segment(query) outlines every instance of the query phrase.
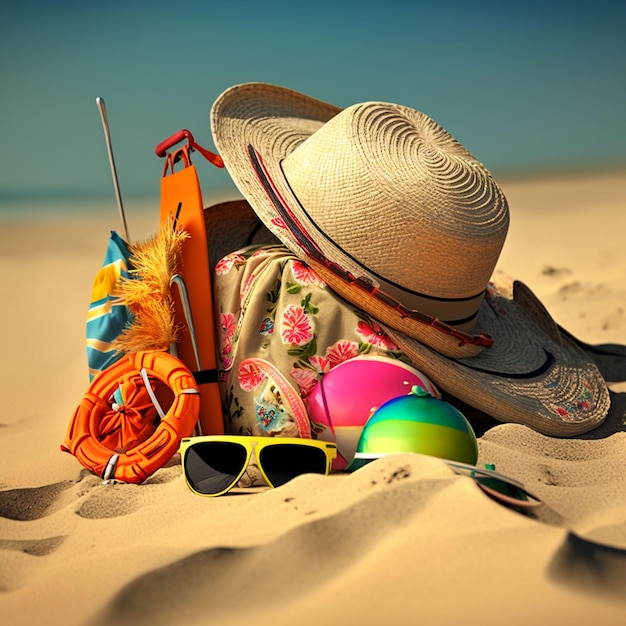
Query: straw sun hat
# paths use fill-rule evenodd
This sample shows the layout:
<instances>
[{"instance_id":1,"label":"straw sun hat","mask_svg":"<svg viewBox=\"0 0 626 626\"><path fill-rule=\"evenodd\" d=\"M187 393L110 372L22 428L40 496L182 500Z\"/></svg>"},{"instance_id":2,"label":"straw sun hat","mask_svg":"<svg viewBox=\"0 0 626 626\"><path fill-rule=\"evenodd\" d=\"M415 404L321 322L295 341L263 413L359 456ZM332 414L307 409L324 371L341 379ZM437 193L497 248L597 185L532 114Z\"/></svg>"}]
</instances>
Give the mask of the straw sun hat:
<instances>
[{"instance_id":1,"label":"straw sun hat","mask_svg":"<svg viewBox=\"0 0 626 626\"><path fill-rule=\"evenodd\" d=\"M548 435L569 436L587 431L601 423L609 409L609 393L599 370L576 345L562 335L543 306L526 286L516 283L512 299L500 296L489 284L510 224L507 199L487 169L429 116L410 108L385 102L365 102L342 109L288 89L261 83L232 86L217 99L210 114L214 142L233 180L268 230L296 255L308 262L337 293L378 320L419 369L450 394L502 421L522 423ZM237 215L223 216L232 225Z\"/></svg>"}]
</instances>

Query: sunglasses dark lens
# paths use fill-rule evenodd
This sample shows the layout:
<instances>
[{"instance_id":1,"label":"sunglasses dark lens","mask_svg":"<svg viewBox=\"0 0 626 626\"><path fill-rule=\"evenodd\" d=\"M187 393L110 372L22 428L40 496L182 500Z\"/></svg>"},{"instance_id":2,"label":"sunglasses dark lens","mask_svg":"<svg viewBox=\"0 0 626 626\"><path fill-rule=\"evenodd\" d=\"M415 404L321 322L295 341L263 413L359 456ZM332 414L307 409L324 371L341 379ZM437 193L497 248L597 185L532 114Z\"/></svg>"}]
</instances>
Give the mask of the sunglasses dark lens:
<instances>
[{"instance_id":1,"label":"sunglasses dark lens","mask_svg":"<svg viewBox=\"0 0 626 626\"><path fill-rule=\"evenodd\" d=\"M322 449L295 444L278 444L265 447L260 451L259 458L260 464L272 486L276 487L286 483L295 477L307 473L326 474L326 455Z\"/></svg>"},{"instance_id":2,"label":"sunglasses dark lens","mask_svg":"<svg viewBox=\"0 0 626 626\"><path fill-rule=\"evenodd\" d=\"M246 463L247 453L245 447L237 443L223 442L198 442L190 446L185 453L184 468L185 475L190 485L196 492L207 495L219 494L235 484Z\"/></svg>"}]
</instances>

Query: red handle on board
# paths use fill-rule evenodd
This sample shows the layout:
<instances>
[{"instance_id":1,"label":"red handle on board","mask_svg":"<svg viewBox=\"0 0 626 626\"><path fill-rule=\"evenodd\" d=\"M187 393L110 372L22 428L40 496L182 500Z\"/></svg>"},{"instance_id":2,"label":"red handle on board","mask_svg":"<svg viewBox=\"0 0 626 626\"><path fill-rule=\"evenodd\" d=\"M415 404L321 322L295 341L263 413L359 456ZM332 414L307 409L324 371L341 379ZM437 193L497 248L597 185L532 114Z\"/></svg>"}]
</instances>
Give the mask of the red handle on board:
<instances>
[{"instance_id":1,"label":"red handle on board","mask_svg":"<svg viewBox=\"0 0 626 626\"><path fill-rule=\"evenodd\" d=\"M188 147L193 150L197 151L205 157L210 162L217 167L224 168L224 162L220 156L204 148L195 142L194 138L190 131L182 129L169 137L157 145L155 149L155 152L158 157L163 158L167 156L167 150L186 139L188 142Z\"/></svg>"}]
</instances>

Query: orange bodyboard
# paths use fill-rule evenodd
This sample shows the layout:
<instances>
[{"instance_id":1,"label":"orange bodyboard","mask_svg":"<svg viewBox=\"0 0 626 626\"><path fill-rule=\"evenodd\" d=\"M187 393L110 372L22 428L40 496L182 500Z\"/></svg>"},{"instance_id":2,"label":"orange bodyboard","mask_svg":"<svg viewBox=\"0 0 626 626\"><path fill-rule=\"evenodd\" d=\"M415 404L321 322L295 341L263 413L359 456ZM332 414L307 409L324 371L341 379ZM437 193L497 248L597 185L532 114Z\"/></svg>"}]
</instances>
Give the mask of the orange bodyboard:
<instances>
[{"instance_id":1,"label":"orange bodyboard","mask_svg":"<svg viewBox=\"0 0 626 626\"><path fill-rule=\"evenodd\" d=\"M160 213L161 225L170 219L174 227L186 231L190 237L183 243L181 275L186 286L201 365L198 369L190 330L186 321L179 290L172 288L175 305L175 319L182 329L176 348L177 355L194 374L201 396L199 423L201 434L224 434L224 428L220 394L217 377L216 344L211 275L202 196L196 170L184 153L185 167L175 172L168 173L167 166L161 180Z\"/></svg>"}]
</instances>

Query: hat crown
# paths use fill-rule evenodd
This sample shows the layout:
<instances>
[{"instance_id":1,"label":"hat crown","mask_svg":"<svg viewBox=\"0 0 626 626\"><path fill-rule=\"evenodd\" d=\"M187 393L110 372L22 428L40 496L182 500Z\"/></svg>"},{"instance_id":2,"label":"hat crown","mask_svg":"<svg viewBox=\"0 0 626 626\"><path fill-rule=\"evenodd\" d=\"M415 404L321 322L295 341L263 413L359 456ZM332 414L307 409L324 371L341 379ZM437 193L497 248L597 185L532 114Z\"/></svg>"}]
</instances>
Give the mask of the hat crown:
<instances>
[{"instance_id":1,"label":"hat crown","mask_svg":"<svg viewBox=\"0 0 626 626\"><path fill-rule=\"evenodd\" d=\"M505 239L509 221L508 207L505 197L487 169L437 123L421 112L399 105L377 102L366 102L348 107L322 125L283 159L282 169L291 189L316 229L355 261L355 266L347 269L360 275L363 267L406 290L441 298L462 298L482 293L488 284Z\"/></svg>"}]
</instances>

